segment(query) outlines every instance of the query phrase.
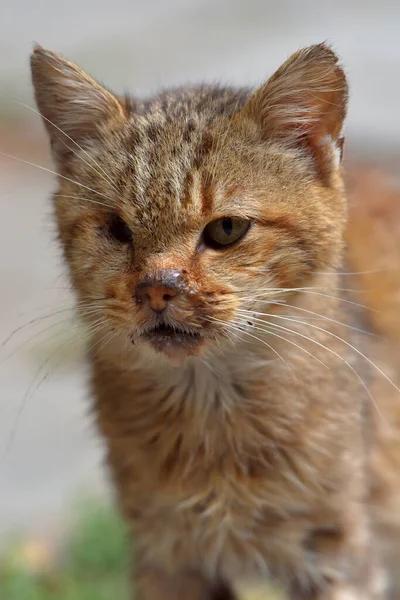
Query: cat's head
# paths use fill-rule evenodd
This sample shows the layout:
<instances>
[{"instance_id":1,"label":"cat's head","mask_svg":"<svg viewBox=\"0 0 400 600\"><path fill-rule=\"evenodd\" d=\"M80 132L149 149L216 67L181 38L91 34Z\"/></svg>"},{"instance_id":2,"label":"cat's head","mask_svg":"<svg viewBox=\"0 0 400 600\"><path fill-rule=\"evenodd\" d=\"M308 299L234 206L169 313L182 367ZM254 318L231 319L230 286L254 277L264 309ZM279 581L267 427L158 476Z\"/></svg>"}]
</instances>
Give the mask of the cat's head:
<instances>
[{"instance_id":1,"label":"cat's head","mask_svg":"<svg viewBox=\"0 0 400 600\"><path fill-rule=\"evenodd\" d=\"M128 343L172 358L196 355L244 340L252 325L248 310L273 313L286 291L311 285L316 273L334 268L340 261L346 210L340 173L341 133L346 110L347 88L345 76L333 51L322 43L297 52L256 92L208 86L171 90L145 102L117 97L61 56L36 46L31 63L37 103L50 137L54 159L59 173L58 191L54 198L59 233L82 314L107 342L107 333L124 348Z\"/></svg>"}]
</instances>

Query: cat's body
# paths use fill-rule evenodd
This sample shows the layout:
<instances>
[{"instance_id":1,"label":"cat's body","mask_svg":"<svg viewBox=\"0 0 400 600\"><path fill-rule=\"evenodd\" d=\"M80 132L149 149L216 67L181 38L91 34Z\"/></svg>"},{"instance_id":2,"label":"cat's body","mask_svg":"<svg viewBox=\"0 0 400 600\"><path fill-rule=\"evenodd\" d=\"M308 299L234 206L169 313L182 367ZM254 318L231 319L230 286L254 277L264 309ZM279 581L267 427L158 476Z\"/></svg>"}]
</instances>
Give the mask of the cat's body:
<instances>
[{"instance_id":1,"label":"cat's body","mask_svg":"<svg viewBox=\"0 0 400 600\"><path fill-rule=\"evenodd\" d=\"M228 600L237 579L278 577L294 597L371 598L383 594L385 583L371 517L371 487L381 490L371 475L371 454L375 420L357 321L340 279L346 206L339 164L340 137L346 106L346 82L335 56L324 44L295 54L258 92L207 87L171 91L145 103L117 99L71 64L38 47L32 61L36 97L48 128L61 178L55 201L58 226L82 314L90 325L92 386L98 424L107 441L109 457L123 512L131 528L139 556L135 577L139 600Z\"/></svg>"}]
</instances>

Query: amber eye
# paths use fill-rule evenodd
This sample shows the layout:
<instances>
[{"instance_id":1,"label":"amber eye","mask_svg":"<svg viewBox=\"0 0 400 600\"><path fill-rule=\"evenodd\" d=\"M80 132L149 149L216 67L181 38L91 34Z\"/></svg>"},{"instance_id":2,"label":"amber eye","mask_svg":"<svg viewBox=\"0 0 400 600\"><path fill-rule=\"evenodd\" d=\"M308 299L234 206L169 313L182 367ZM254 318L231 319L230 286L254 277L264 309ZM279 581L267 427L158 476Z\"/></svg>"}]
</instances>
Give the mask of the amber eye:
<instances>
[{"instance_id":1,"label":"amber eye","mask_svg":"<svg viewBox=\"0 0 400 600\"><path fill-rule=\"evenodd\" d=\"M121 217L117 215L113 215L109 223L108 230L109 235L114 239L120 243L125 244L131 242L132 238L132 232L131 230Z\"/></svg>"},{"instance_id":2,"label":"amber eye","mask_svg":"<svg viewBox=\"0 0 400 600\"><path fill-rule=\"evenodd\" d=\"M214 249L221 249L229 246L239 241L247 232L250 226L250 220L234 217L224 217L209 223L205 228L203 234L204 243L208 246Z\"/></svg>"}]
</instances>

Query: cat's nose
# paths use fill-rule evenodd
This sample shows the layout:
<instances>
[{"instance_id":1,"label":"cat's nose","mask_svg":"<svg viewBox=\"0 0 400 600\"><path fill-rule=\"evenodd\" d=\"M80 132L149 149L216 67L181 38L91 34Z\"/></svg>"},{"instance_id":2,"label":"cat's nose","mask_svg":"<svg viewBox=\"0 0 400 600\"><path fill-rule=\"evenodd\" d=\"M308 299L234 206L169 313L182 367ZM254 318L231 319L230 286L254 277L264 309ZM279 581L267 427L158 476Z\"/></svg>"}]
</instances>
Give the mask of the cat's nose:
<instances>
[{"instance_id":1,"label":"cat's nose","mask_svg":"<svg viewBox=\"0 0 400 600\"><path fill-rule=\"evenodd\" d=\"M146 305L157 313L163 312L167 307L170 302L180 294L180 289L178 278L176 272L168 272L154 278L148 278L137 285L135 296L137 303L140 304Z\"/></svg>"},{"instance_id":2,"label":"cat's nose","mask_svg":"<svg viewBox=\"0 0 400 600\"><path fill-rule=\"evenodd\" d=\"M178 294L177 290L163 285L146 285L137 290L136 295L137 301L142 304L147 304L154 312L160 313L164 311L170 301Z\"/></svg>"}]
</instances>

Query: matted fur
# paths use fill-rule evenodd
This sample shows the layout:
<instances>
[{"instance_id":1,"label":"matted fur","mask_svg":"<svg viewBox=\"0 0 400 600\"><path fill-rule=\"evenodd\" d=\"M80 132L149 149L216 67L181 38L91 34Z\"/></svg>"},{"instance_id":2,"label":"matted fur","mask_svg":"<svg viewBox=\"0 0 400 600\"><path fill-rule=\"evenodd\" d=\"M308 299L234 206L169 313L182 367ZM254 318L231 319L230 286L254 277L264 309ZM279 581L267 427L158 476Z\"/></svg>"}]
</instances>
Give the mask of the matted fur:
<instances>
[{"instance_id":1,"label":"matted fur","mask_svg":"<svg viewBox=\"0 0 400 600\"><path fill-rule=\"evenodd\" d=\"M139 553L135 574L139 600L227 600L234 597L234 583L241 578L279 578L293 597L368 598L383 595L385 580L370 518L370 455L373 408L368 395L365 362L352 345L361 343L356 334L357 316L342 296L340 277L347 210L339 160L347 101L347 80L334 52L323 43L297 52L257 91L204 85L167 91L149 100L119 99L58 54L36 47L32 57L32 72L38 106L45 120L59 174L59 187L54 199L59 234L82 316L90 335L89 353L96 420L107 441L109 459L120 502ZM173 272L179 280L178 293L169 302L165 318L170 326L198 335L198 343L157 350L142 334L159 321L147 304L138 301L138 288ZM206 246L202 233L207 224L223 216L251 220L249 231L238 243L219 251ZM109 227L118 216L128 226L133 238L123 245L111 237ZM376 482L375 498L384 484Z\"/></svg>"}]
</instances>

